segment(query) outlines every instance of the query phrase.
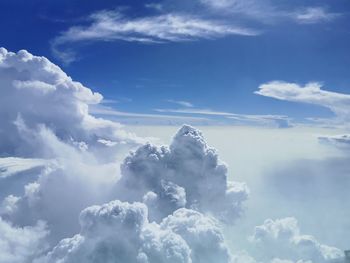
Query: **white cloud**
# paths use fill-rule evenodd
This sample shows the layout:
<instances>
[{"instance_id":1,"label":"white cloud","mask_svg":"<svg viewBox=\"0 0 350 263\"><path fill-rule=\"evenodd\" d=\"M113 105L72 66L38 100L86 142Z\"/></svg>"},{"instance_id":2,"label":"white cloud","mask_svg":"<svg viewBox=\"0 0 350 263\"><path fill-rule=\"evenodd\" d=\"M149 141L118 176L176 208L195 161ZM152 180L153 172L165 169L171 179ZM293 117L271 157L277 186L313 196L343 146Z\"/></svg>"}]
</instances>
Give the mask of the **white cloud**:
<instances>
[{"instance_id":1,"label":"white cloud","mask_svg":"<svg viewBox=\"0 0 350 263\"><path fill-rule=\"evenodd\" d=\"M220 220L231 222L238 217L248 196L246 184L227 181L227 166L220 161L216 150L208 146L201 132L189 126L182 127L175 136L170 146L158 147L147 144L139 147L124 160L121 173L119 169L124 153L140 142L139 138L124 131L120 124L92 116L88 110L101 102L102 97L70 78L59 68L44 58L34 56L23 50L16 54L0 48L0 81L2 92L0 99L1 140L0 149L2 172L1 184L15 183L17 187L6 189L6 197L0 190L0 237L0 262L33 262L35 257L38 262L94 262L98 261L147 262L229 262L230 256L222 234ZM145 202L130 204L117 201L108 202L115 199ZM334 249L322 246L322 253L332 254ZM299 243L319 244L303 237ZM81 214L80 227L76 220L77 215L87 207ZM239 117L233 114L226 117ZM246 118L255 118L247 114ZM32 169L37 169L34 176ZM106 203L100 206L89 206Z\"/></svg>"},{"instance_id":2,"label":"white cloud","mask_svg":"<svg viewBox=\"0 0 350 263\"><path fill-rule=\"evenodd\" d=\"M191 263L200 262L204 263L209 262L229 263L229 255L219 228L213 220L204 216L197 212L185 209L181 209L165 219L159 224L149 222L147 216L147 207L140 203L123 203L119 201L114 201L100 206L94 206L87 208L81 212L80 217L81 232L71 238L64 239L45 257L35 262L136 262L145 263L166 262Z\"/></svg>"},{"instance_id":3,"label":"white cloud","mask_svg":"<svg viewBox=\"0 0 350 263\"><path fill-rule=\"evenodd\" d=\"M307 8L299 11L292 14L291 15L297 22L306 24L310 24L322 22L327 22L332 20L340 15L341 14L332 13L328 12L325 8L319 7L309 7Z\"/></svg>"},{"instance_id":4,"label":"white cloud","mask_svg":"<svg viewBox=\"0 0 350 263\"><path fill-rule=\"evenodd\" d=\"M225 14L234 14L239 15L265 23L275 23L283 21L293 21L302 24L308 24L328 22L338 17L341 14L330 12L327 8L320 6L311 6L299 8L297 7L290 8L289 10L277 5L277 2L262 0L259 1L255 0L200 0L200 2L215 12L222 12Z\"/></svg>"},{"instance_id":5,"label":"white cloud","mask_svg":"<svg viewBox=\"0 0 350 263\"><path fill-rule=\"evenodd\" d=\"M48 233L47 227L45 223L40 221L34 226L18 227L12 225L11 223L7 222L0 217L0 263L30 263L41 252L45 251L47 249L47 245L45 243L45 238Z\"/></svg>"},{"instance_id":6,"label":"white cloud","mask_svg":"<svg viewBox=\"0 0 350 263\"><path fill-rule=\"evenodd\" d=\"M169 113L178 113L187 114L204 115L218 117L222 117L227 118L225 124L235 123L239 124L252 125L275 126L281 128L286 128L292 126L290 122L292 120L288 117L283 115L260 115L238 114L229 112L217 111L209 109L187 108L182 108L178 109L154 109L155 111L164 113L168 112Z\"/></svg>"},{"instance_id":7,"label":"white cloud","mask_svg":"<svg viewBox=\"0 0 350 263\"><path fill-rule=\"evenodd\" d=\"M163 120L172 121L178 121L183 123L188 122L203 122L209 120L203 117L183 116L176 115L158 114L136 113L119 111L110 107L98 105L90 107L89 111L91 114L105 116L126 117L130 119L143 119L145 123L146 122L153 119L153 120L157 120L159 121Z\"/></svg>"},{"instance_id":8,"label":"white cloud","mask_svg":"<svg viewBox=\"0 0 350 263\"><path fill-rule=\"evenodd\" d=\"M0 158L0 178L5 178L11 176L20 172L25 171L39 167L43 167L50 162L47 160L40 159L18 158L12 157L8 157L6 158Z\"/></svg>"},{"instance_id":9,"label":"white cloud","mask_svg":"<svg viewBox=\"0 0 350 263\"><path fill-rule=\"evenodd\" d=\"M260 85L259 90L254 93L256 94L281 100L296 102L305 103L316 105L330 109L336 116L339 124L347 123L347 120L349 120L350 112L349 103L350 105L350 95L341 93L333 92L321 89L322 85L316 82L309 83L304 86L299 85L295 83L290 83L278 81L273 81L268 83Z\"/></svg>"},{"instance_id":10,"label":"white cloud","mask_svg":"<svg viewBox=\"0 0 350 263\"><path fill-rule=\"evenodd\" d=\"M320 243L313 236L301 234L300 231L297 220L291 217L274 220L269 219L265 220L264 224L256 227L254 233L249 239L259 247L263 260L271 259L277 255L280 257L289 259L293 261L301 260L306 261L316 262L318 263L339 261L343 259L343 252L337 248L328 246Z\"/></svg>"},{"instance_id":11,"label":"white cloud","mask_svg":"<svg viewBox=\"0 0 350 263\"><path fill-rule=\"evenodd\" d=\"M2 172L6 173L6 180L20 180L20 185L10 194L1 197L0 216L7 219L12 229L26 230L42 221L46 222L44 234L40 238L52 251L47 260L63 257L73 261L91 254L98 257L105 244L110 241L111 254L101 253L108 257L134 257L141 262L172 262L212 262L213 257L219 262L228 262L229 256L219 226L214 218L232 221L238 217L242 210L242 203L246 200L248 193L246 184L227 181L227 167L219 161L216 151L208 146L200 132L189 126L184 126L176 135L170 147L155 148L147 143L125 159L120 173L118 160L122 160L118 153L123 153L141 141L136 137L124 131L118 123L95 117L89 113L89 107L101 103L102 97L70 78L59 68L43 57L36 57L25 51L13 53L0 49L0 80L4 97L0 98L1 133L4 139L0 143L0 154L11 157L2 158ZM79 226L74 220L82 209L93 204L107 202L116 198L143 201L149 206L150 215L132 211L148 211L144 204L128 206L117 201L100 207L91 208L82 213L82 232L71 239L62 240L54 250L53 247L58 241L79 231ZM114 212L121 209L131 216L139 216L140 220L131 231L128 242L113 232L113 228L128 230L122 218L113 225ZM37 243L33 232L33 242L30 253L22 261L31 261L34 256L41 255L45 259L45 251ZM103 212L110 208L113 213L109 217L111 221L103 222ZM93 236L86 224L91 224L98 228ZM1 255L12 253L7 245L2 247ZM125 255L122 248L129 249L137 254ZM124 247L133 240L133 236L137 241L134 247ZM149 218L156 219L159 224L148 222ZM35 176L29 171L38 166ZM199 211L214 217L209 218ZM17 178L16 173L24 174ZM161 159L155 160L156 155ZM140 226L145 222L145 227Z\"/></svg>"},{"instance_id":12,"label":"white cloud","mask_svg":"<svg viewBox=\"0 0 350 263\"><path fill-rule=\"evenodd\" d=\"M194 106L191 102L180 100L172 100L170 99L166 101L172 103L177 104L184 107L194 107Z\"/></svg>"},{"instance_id":13,"label":"white cloud","mask_svg":"<svg viewBox=\"0 0 350 263\"><path fill-rule=\"evenodd\" d=\"M126 150L139 144L143 140L130 133L124 131L120 124L104 119L95 117L89 114L89 107L101 102L102 96L79 83L74 81L59 68L44 57L35 56L23 50L16 53L12 53L1 47L0 52L0 83L2 95L0 97L0 134L1 138L0 145L1 188L0 195L1 199L5 198L1 208L0 214L20 227L34 224L39 220L46 220L50 226L50 233L48 237L49 241L60 239L76 230L76 224L72 223L81 210L92 203L99 201L105 201L110 198L110 190L120 174L118 159ZM8 189L2 184L12 184L17 185Z\"/></svg>"},{"instance_id":14,"label":"white cloud","mask_svg":"<svg viewBox=\"0 0 350 263\"><path fill-rule=\"evenodd\" d=\"M118 11L110 11L104 10L92 14L88 19L92 22L87 26L75 26L62 33L52 41L52 47L55 54L68 63L75 59L72 53L60 50L60 46L71 43L85 41L83 42L98 41L113 41L120 40L133 42L150 43L181 42L202 39L210 39L222 37L229 35L240 35L249 36L258 35L257 31L247 28L233 25L224 21L200 18L189 14L177 14L169 13L152 16L132 18L125 16Z\"/></svg>"},{"instance_id":15,"label":"white cloud","mask_svg":"<svg viewBox=\"0 0 350 263\"><path fill-rule=\"evenodd\" d=\"M8 52L5 48L0 48L0 82L2 93L0 97L0 117L2 124L0 128L0 150L2 156L14 155L24 157L49 157L45 151L43 144L40 148L30 136L35 136L37 130L44 126L53 131L58 138L66 142L74 143L85 142L92 148L96 144L96 137L113 141L136 141L136 137L123 131L120 124L103 119L94 117L88 113L89 106L99 104L102 100L102 95L94 92L80 83L74 81L58 67L43 57L34 56L23 49L17 53Z\"/></svg>"},{"instance_id":16,"label":"white cloud","mask_svg":"<svg viewBox=\"0 0 350 263\"><path fill-rule=\"evenodd\" d=\"M123 174L116 191L121 199L131 201L137 201L146 200L150 207L150 217L158 221L180 207L184 207L215 215L218 218L226 222L233 222L241 214L243 202L248 198L248 189L244 183L231 182L227 181L227 167L219 160L215 149L209 147L202 136L201 132L189 126L183 126L174 137L170 147L164 147L159 148L150 144L143 145L125 159L121 169Z\"/></svg>"}]
</instances>

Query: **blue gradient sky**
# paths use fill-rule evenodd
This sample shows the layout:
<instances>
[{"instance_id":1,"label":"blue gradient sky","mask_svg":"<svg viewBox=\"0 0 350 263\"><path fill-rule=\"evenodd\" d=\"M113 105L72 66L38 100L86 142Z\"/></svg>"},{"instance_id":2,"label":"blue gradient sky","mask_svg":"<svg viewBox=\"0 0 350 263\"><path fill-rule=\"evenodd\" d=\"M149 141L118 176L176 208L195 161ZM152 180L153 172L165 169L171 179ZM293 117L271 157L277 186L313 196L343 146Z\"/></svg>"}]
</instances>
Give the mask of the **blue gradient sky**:
<instances>
[{"instance_id":1,"label":"blue gradient sky","mask_svg":"<svg viewBox=\"0 0 350 263\"><path fill-rule=\"evenodd\" d=\"M349 18L350 4L347 0L324 1L259 1L259 15L247 14L251 11L249 4L238 6L231 6L221 9L191 1L178 1L174 4L168 1L39 1L3 0L0 4L0 17L1 45L12 51L26 49L35 54L45 56L60 66L74 79L103 94L106 99L117 101L107 106L124 112L160 114L153 109L170 109L183 108L168 100L188 101L196 108L242 114L262 114L285 115L297 119L312 117L322 118L334 115L329 109L315 105L278 100L253 94L261 84L277 80L303 85L309 82L314 81L322 83L325 90L341 93L349 93L350 43ZM69 63L52 52L53 43L58 36L73 26L90 26L89 16L102 10L111 10L123 14L125 21L165 14L184 14L199 17L209 21L220 21L228 25L232 24L258 31L257 35L249 36L230 34L207 38L197 37L188 41L167 41L161 44L104 39L68 42L57 47L63 52L68 49L74 52L75 59ZM308 13L307 20L297 21L298 13L303 14L312 8L323 11L319 14ZM147 7L147 4L157 4L159 9ZM181 115L199 116L186 113Z\"/></svg>"}]
</instances>

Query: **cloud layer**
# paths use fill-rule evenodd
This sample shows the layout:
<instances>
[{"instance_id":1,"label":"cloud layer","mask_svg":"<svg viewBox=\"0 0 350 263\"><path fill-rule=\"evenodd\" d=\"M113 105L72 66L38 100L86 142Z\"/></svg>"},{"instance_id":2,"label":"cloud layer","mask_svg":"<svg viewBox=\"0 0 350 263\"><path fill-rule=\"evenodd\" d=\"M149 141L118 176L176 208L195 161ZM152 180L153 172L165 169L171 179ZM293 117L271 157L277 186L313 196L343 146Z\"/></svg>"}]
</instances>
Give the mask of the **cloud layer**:
<instances>
[{"instance_id":1,"label":"cloud layer","mask_svg":"<svg viewBox=\"0 0 350 263\"><path fill-rule=\"evenodd\" d=\"M264 224L256 227L254 233L251 237L251 241L262 247L260 250L263 254L262 256L264 260L278 256L281 258L285 258L296 261L303 260L305 261L321 263L326 262L340 262L343 258L343 252L339 249L322 244L316 240L316 238L310 235L301 234L300 231L297 220L291 217L290 218L286 218L274 220L269 219L265 220Z\"/></svg>"},{"instance_id":2,"label":"cloud layer","mask_svg":"<svg viewBox=\"0 0 350 263\"><path fill-rule=\"evenodd\" d=\"M58 67L45 58L34 56L26 51L10 52L2 48L0 52L0 82L3 96L0 97L1 140L0 145L0 183L6 186L0 190L0 263L25 262L47 263L60 262L173 262L206 263L255 262L248 254L231 253L224 239L223 225L236 222L242 213L249 192L246 184L228 181L228 168L219 158L216 150L210 147L200 131L186 124L179 129L169 146L158 147L124 131L118 123L95 117L89 113L89 107L100 104L102 96L70 78ZM300 234L295 219L282 219L276 221L268 220L256 229L252 239L257 243L280 245L282 250L288 247L288 252L280 256L293 261L283 261L276 258L267 258L265 262L293 262L297 260L312 260L316 263L341 258L339 250L322 244L312 237ZM264 247L262 252L273 251L271 247ZM126 157L124 152L132 150Z\"/></svg>"}]
</instances>

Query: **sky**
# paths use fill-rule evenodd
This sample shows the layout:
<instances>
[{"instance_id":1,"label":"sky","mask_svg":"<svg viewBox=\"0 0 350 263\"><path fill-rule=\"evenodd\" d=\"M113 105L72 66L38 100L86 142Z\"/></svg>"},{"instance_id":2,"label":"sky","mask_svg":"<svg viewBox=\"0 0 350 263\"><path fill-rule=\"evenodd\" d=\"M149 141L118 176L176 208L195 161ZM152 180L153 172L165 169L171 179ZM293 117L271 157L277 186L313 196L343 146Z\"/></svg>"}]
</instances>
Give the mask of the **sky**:
<instances>
[{"instance_id":1,"label":"sky","mask_svg":"<svg viewBox=\"0 0 350 263\"><path fill-rule=\"evenodd\" d=\"M85 1L2 0L0 6L0 263L164 263L348 263L343 250L349 250L350 222L350 160L350 99L348 70L350 65L349 2L345 0L318 1L235 0Z\"/></svg>"},{"instance_id":2,"label":"sky","mask_svg":"<svg viewBox=\"0 0 350 263\"><path fill-rule=\"evenodd\" d=\"M347 0L327 1L236 1L230 0L212 1L208 0L188 1L100 1L87 3L83 1L6 1L1 1L1 45L10 50L28 49L33 54L45 56L63 68L69 75L102 94L106 101L105 109L95 109L95 113L108 114L122 122L141 123L164 123L164 119L152 115L171 115L201 118L196 121L202 123L232 124L240 121L226 116L221 113L285 116L301 123L307 118L333 117L332 111L319 105L278 100L256 94L260 85L274 81L293 83L303 86L311 82L318 82L324 90L348 94L349 81L348 77L350 36L348 28L349 20L349 4ZM122 116L120 112L142 114L151 114L151 116ZM141 21L147 21L146 26L141 26ZM110 109L119 111L111 115ZM178 124L179 120L175 118L172 122ZM119 30L112 27L122 25ZM187 122L197 122L188 118Z\"/></svg>"}]
</instances>

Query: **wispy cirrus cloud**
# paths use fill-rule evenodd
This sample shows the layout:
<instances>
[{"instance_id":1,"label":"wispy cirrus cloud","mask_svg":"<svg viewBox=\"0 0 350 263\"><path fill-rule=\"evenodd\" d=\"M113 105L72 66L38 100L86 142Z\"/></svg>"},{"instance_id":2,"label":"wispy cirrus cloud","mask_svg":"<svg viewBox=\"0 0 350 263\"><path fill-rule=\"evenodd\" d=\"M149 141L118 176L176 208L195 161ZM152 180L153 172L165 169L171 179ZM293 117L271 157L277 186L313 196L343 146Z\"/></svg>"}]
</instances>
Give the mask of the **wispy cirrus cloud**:
<instances>
[{"instance_id":1,"label":"wispy cirrus cloud","mask_svg":"<svg viewBox=\"0 0 350 263\"><path fill-rule=\"evenodd\" d=\"M310 82L303 86L295 83L291 83L280 81L274 81L260 85L258 91L254 92L256 94L281 100L296 102L305 103L316 105L330 109L336 116L338 118L342 120L349 120L350 112L350 94L348 94L333 92L322 89L322 84L317 82Z\"/></svg>"},{"instance_id":2,"label":"wispy cirrus cloud","mask_svg":"<svg viewBox=\"0 0 350 263\"><path fill-rule=\"evenodd\" d=\"M260 22L267 23L279 22L282 20L287 20L302 24L310 24L328 22L339 16L341 14L329 11L327 7L323 6L308 6L288 8L284 8L271 1L243 0L199 0L201 3L213 12L224 12L224 14L231 14L240 15Z\"/></svg>"},{"instance_id":3,"label":"wispy cirrus cloud","mask_svg":"<svg viewBox=\"0 0 350 263\"><path fill-rule=\"evenodd\" d=\"M291 18L292 18L296 21L303 24L312 24L322 22L327 22L332 20L341 15L338 13L329 12L326 8L322 7L307 7L309 8L302 9L290 14Z\"/></svg>"},{"instance_id":4,"label":"wispy cirrus cloud","mask_svg":"<svg viewBox=\"0 0 350 263\"><path fill-rule=\"evenodd\" d=\"M177 100L167 99L169 100L165 100L168 102L179 105L185 107L194 107L194 105L190 102L182 100Z\"/></svg>"},{"instance_id":5,"label":"wispy cirrus cloud","mask_svg":"<svg viewBox=\"0 0 350 263\"><path fill-rule=\"evenodd\" d=\"M178 13L166 13L157 15L132 18L124 15L119 11L102 10L92 14L87 19L90 24L83 26L73 26L52 40L51 44L53 53L64 61L68 63L75 60L75 54L70 50L60 49L65 44L80 42L107 41L123 41L159 44L160 43L191 41L201 39L212 39L232 35L254 36L260 33L258 31L250 28L236 25L223 20L213 19L209 19L188 14Z\"/></svg>"},{"instance_id":6,"label":"wispy cirrus cloud","mask_svg":"<svg viewBox=\"0 0 350 263\"><path fill-rule=\"evenodd\" d=\"M154 109L155 111L163 113L191 114L194 115L202 115L214 117L223 117L226 119L226 123L233 123L231 122L246 124L260 125L275 126L282 128L291 127L290 123L291 119L287 116L281 115L273 115L265 114L267 115L259 114L256 115L252 114L240 114L228 112L211 110L211 109L186 108L180 108L178 109Z\"/></svg>"}]
</instances>

